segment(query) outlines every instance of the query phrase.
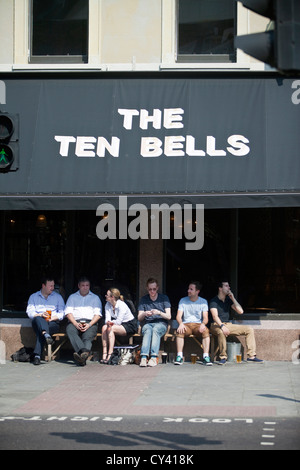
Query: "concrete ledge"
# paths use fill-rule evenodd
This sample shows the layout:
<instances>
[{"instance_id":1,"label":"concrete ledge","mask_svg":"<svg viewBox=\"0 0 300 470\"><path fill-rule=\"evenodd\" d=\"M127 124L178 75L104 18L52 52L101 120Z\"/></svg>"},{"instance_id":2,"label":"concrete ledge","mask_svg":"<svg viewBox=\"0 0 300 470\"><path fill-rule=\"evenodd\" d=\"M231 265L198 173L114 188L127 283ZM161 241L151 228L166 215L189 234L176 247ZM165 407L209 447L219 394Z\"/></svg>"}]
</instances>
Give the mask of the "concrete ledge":
<instances>
[{"instance_id":1,"label":"concrete ledge","mask_svg":"<svg viewBox=\"0 0 300 470\"><path fill-rule=\"evenodd\" d=\"M255 335L257 350L257 357L261 358L268 361L292 361L295 355L299 358L300 344L300 320L234 320L233 323L238 324L246 324L252 327L255 331ZM184 350L184 355L188 361L191 354L192 353L199 353L200 358L202 354L202 350L196 348L195 343L187 338L185 341ZM241 336L236 339L241 342L243 347L244 359L246 359L245 339ZM169 352L176 353L176 345L174 340L171 347L169 347ZM176 329L176 324L173 320L172 327ZM228 339L234 341L234 337L232 336Z\"/></svg>"},{"instance_id":2,"label":"concrete ledge","mask_svg":"<svg viewBox=\"0 0 300 470\"><path fill-rule=\"evenodd\" d=\"M232 323L239 324L245 324L249 325L254 329L275 330L275 329L286 330L300 330L300 319L298 320L282 320L284 319L276 320L239 320L235 319Z\"/></svg>"},{"instance_id":3,"label":"concrete ledge","mask_svg":"<svg viewBox=\"0 0 300 470\"><path fill-rule=\"evenodd\" d=\"M257 350L257 356L265 360L274 361L283 361L281 360L291 361L295 351L300 349L297 343L300 339L300 320L239 320L241 321L235 320L234 323L239 324L246 324L252 327L255 331L255 335ZM239 338L245 349L245 341L243 337Z\"/></svg>"},{"instance_id":4,"label":"concrete ledge","mask_svg":"<svg viewBox=\"0 0 300 470\"><path fill-rule=\"evenodd\" d=\"M257 356L266 360L273 361L292 361L293 355L297 354L297 349L299 357L300 341L300 320L243 320L239 321L235 320L235 323L243 323L252 326L255 331L255 335L257 346ZM4 318L0 320L0 340L4 346L6 359L10 359L11 355L23 346L30 347L35 347L35 335L32 328L30 319L26 318L22 319L18 318ZM185 341L185 349L184 354L188 357L191 352L202 352L196 346L194 341ZM168 346L171 352L176 352L176 342L172 341ZM245 349L244 337L239 338Z\"/></svg>"},{"instance_id":5,"label":"concrete ledge","mask_svg":"<svg viewBox=\"0 0 300 470\"><path fill-rule=\"evenodd\" d=\"M4 342L5 346L5 351L6 359L10 359L11 355L23 346L30 347L34 348L35 344L35 335L32 328L30 319L8 318L4 318L0 320L0 340Z\"/></svg>"}]
</instances>

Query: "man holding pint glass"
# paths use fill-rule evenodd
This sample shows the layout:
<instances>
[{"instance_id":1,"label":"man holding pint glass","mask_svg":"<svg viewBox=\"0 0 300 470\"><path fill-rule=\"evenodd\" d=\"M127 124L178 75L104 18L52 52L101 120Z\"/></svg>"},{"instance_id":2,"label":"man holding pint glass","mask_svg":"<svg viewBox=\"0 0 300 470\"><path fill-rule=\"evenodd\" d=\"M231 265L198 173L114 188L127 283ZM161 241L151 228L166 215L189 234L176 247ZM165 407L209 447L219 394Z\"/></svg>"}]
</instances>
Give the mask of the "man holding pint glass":
<instances>
[{"instance_id":1,"label":"man holding pint glass","mask_svg":"<svg viewBox=\"0 0 300 470\"><path fill-rule=\"evenodd\" d=\"M79 279L78 286L78 291L70 295L66 304L65 314L67 317L69 322L66 328L67 335L75 352L73 355L76 364L80 366L85 366L91 349L93 339L94 339L97 333L98 327L97 323L102 315L102 307L100 299L98 296L90 291L90 280L84 276Z\"/></svg>"},{"instance_id":2,"label":"man holding pint glass","mask_svg":"<svg viewBox=\"0 0 300 470\"><path fill-rule=\"evenodd\" d=\"M40 365L41 356L45 343L52 344L53 340L51 336L59 331L59 322L63 319L65 303L61 295L54 291L55 283L52 277L45 277L42 281L40 290L30 296L28 303L26 312L28 316L32 321L32 326L36 336L36 342L34 350L34 354L33 365Z\"/></svg>"}]
</instances>

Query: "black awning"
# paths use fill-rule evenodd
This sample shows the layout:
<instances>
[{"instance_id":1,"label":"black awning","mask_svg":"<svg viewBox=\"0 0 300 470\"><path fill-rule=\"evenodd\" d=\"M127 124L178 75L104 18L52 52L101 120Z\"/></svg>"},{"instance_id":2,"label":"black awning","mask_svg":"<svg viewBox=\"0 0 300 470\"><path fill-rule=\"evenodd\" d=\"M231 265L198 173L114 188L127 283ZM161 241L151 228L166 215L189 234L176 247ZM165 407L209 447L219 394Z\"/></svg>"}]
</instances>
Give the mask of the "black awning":
<instances>
[{"instance_id":1,"label":"black awning","mask_svg":"<svg viewBox=\"0 0 300 470\"><path fill-rule=\"evenodd\" d=\"M300 91L300 80L270 76L192 76L179 75L162 78L159 74L154 77L108 78L104 75L91 78L53 75L49 77L8 78L4 80L6 91L6 104L1 106L1 111L17 114L19 118L19 169L0 175L0 208L28 209L33 208L95 208L100 200L114 200L123 194L151 204L152 199L178 200L186 198L204 203L206 207L258 207L288 205L299 205L300 175Z\"/></svg>"},{"instance_id":2,"label":"black awning","mask_svg":"<svg viewBox=\"0 0 300 470\"><path fill-rule=\"evenodd\" d=\"M198 204L204 205L204 209L253 208L278 207L300 207L300 190L299 192L263 193L228 193L200 194L196 195L186 194L154 194L108 195L91 194L87 195L73 195L69 194L61 195L46 194L42 195L12 195L8 197L7 195L0 195L0 210L96 210L99 205L106 204L110 204L117 210L119 210L120 204L120 197L126 197L127 208L134 204L142 204L148 209L155 204L166 204L170 207L174 204L179 204L182 208L185 204L189 204L194 207Z\"/></svg>"}]
</instances>

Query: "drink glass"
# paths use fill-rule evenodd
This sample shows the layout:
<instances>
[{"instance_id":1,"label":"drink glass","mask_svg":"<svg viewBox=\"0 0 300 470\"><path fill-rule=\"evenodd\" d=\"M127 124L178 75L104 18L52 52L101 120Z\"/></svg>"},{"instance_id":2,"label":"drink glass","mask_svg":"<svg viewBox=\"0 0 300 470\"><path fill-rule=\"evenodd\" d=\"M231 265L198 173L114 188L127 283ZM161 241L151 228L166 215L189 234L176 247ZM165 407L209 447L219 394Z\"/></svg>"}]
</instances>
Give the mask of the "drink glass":
<instances>
[{"instance_id":1,"label":"drink glass","mask_svg":"<svg viewBox=\"0 0 300 470\"><path fill-rule=\"evenodd\" d=\"M51 319L52 311L50 310L46 310L47 316L46 321L50 321Z\"/></svg>"},{"instance_id":2,"label":"drink glass","mask_svg":"<svg viewBox=\"0 0 300 470\"><path fill-rule=\"evenodd\" d=\"M241 354L237 354L236 357L236 361L237 363L241 363L242 361L242 355Z\"/></svg>"},{"instance_id":3,"label":"drink glass","mask_svg":"<svg viewBox=\"0 0 300 470\"><path fill-rule=\"evenodd\" d=\"M191 362L192 364L196 364L197 356L196 354L191 354Z\"/></svg>"},{"instance_id":4,"label":"drink glass","mask_svg":"<svg viewBox=\"0 0 300 470\"><path fill-rule=\"evenodd\" d=\"M162 356L162 363L165 364L167 363L167 358L168 354L166 353L162 353L161 358Z\"/></svg>"}]
</instances>

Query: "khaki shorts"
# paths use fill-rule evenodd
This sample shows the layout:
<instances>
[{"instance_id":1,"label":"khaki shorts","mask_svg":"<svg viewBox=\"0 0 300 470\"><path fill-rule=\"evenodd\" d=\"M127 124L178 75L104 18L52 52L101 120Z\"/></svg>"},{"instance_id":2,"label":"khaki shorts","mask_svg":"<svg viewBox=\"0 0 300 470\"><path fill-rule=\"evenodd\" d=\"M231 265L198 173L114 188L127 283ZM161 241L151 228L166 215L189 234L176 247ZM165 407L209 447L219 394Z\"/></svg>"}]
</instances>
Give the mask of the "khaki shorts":
<instances>
[{"instance_id":1,"label":"khaki shorts","mask_svg":"<svg viewBox=\"0 0 300 470\"><path fill-rule=\"evenodd\" d=\"M199 330L200 324L198 323L185 323L184 325L186 329L185 333L179 334L181 333L176 333L176 337L177 336L182 338L191 335L198 336L204 338L205 338L209 336L209 330L206 326L205 329L206 330L202 333L201 334Z\"/></svg>"}]
</instances>

